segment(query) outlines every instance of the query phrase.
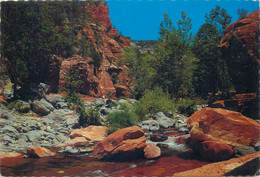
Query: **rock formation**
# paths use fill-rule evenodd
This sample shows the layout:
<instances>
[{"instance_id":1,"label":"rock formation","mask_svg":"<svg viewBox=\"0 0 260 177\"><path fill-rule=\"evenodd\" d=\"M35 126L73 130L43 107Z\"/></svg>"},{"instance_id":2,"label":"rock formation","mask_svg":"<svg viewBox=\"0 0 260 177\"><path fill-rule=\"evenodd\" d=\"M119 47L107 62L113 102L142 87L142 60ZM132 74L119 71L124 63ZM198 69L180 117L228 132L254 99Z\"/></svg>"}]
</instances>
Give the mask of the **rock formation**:
<instances>
[{"instance_id":1,"label":"rock formation","mask_svg":"<svg viewBox=\"0 0 260 177\"><path fill-rule=\"evenodd\" d=\"M113 98L123 96L130 97L128 81L126 76L127 68L125 67L120 67L116 66L116 62L119 58L122 52L124 47L130 47L130 38L119 35L117 29L113 28L110 20L108 7L105 2L100 2L96 3L87 3L84 7L87 13L92 16L94 21L88 22L80 30L78 37L80 39L86 39L86 43L93 45L93 50L97 53L100 58L100 66L95 66L94 61L98 59L89 57L83 58L82 56L76 55L66 59L62 59L56 56L52 56L51 59L49 79L49 83L53 92L58 92L58 87L63 88L65 83L64 78L64 72L68 72L73 65L77 65L82 76L82 83L79 89L80 93L98 97L104 97L108 98L108 93L111 92ZM112 75L116 77L118 80L112 79Z\"/></svg>"},{"instance_id":2,"label":"rock formation","mask_svg":"<svg viewBox=\"0 0 260 177\"><path fill-rule=\"evenodd\" d=\"M191 142L196 143L205 141L209 140L218 141L234 146L253 146L257 143L259 138L259 134L260 124L253 120L244 116L240 113L223 109L208 108L204 108L190 116L187 121L187 126L190 131L191 137Z\"/></svg>"},{"instance_id":3,"label":"rock formation","mask_svg":"<svg viewBox=\"0 0 260 177\"><path fill-rule=\"evenodd\" d=\"M120 160L125 160L134 159L139 157L143 157L144 153L143 151L146 145L146 138L142 129L136 126L132 126L127 128L121 129L117 131L110 135L98 144L96 148L94 149L93 156L98 159L111 160L111 159Z\"/></svg>"},{"instance_id":4,"label":"rock formation","mask_svg":"<svg viewBox=\"0 0 260 177\"><path fill-rule=\"evenodd\" d=\"M222 50L223 56L227 64L230 75L236 91L241 93L256 92L258 91L258 84L259 66L260 62L259 57L259 17L260 9L231 24L226 30L220 42L219 46Z\"/></svg>"},{"instance_id":5,"label":"rock formation","mask_svg":"<svg viewBox=\"0 0 260 177\"><path fill-rule=\"evenodd\" d=\"M209 102L209 107L216 108L221 108L230 110L238 112L241 112L243 115L256 120L259 116L259 102L258 95L255 93L245 93L243 94L236 94L226 99L216 98L213 99L213 101Z\"/></svg>"}]
</instances>

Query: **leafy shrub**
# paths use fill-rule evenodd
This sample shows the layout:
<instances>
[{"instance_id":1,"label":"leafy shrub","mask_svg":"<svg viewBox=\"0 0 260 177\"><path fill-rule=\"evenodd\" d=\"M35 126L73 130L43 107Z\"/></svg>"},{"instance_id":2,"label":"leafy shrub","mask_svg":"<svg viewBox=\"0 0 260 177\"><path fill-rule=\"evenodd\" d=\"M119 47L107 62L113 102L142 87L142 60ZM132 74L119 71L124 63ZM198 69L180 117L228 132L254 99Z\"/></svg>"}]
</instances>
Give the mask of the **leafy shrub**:
<instances>
[{"instance_id":1,"label":"leafy shrub","mask_svg":"<svg viewBox=\"0 0 260 177\"><path fill-rule=\"evenodd\" d=\"M185 116L189 116L195 112L196 110L196 102L193 100L186 98L183 99L178 102L178 112L185 115Z\"/></svg>"},{"instance_id":2,"label":"leafy shrub","mask_svg":"<svg viewBox=\"0 0 260 177\"><path fill-rule=\"evenodd\" d=\"M146 115L149 114L154 115L158 112L162 111L163 112L167 115L169 111L175 112L175 104L173 98L172 100L170 96L168 93L164 93L161 88L156 88L153 90L149 90L145 91L143 96L142 97L139 101L135 103L135 111L137 115L138 115L140 120L144 120L147 119Z\"/></svg>"},{"instance_id":3,"label":"leafy shrub","mask_svg":"<svg viewBox=\"0 0 260 177\"><path fill-rule=\"evenodd\" d=\"M109 114L107 117L108 130L108 134L110 134L120 129L135 125L136 124L136 120L135 115L131 112L124 111L118 110L120 111L115 111Z\"/></svg>"}]
</instances>

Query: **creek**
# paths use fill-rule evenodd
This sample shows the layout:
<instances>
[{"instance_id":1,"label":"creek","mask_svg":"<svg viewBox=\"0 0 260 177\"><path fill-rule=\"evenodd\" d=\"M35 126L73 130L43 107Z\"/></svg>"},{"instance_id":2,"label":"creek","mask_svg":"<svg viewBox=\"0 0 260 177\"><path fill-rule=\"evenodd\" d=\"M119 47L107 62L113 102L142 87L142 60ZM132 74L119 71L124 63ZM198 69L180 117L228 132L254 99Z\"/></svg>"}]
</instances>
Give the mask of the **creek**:
<instances>
[{"instance_id":1,"label":"creek","mask_svg":"<svg viewBox=\"0 0 260 177\"><path fill-rule=\"evenodd\" d=\"M204 165L208 164L208 162L198 160L197 156L193 154L185 144L176 144L175 141L178 137L169 137L166 141L154 143L161 147L162 153L160 158L151 160L147 159L139 159L132 161L122 162L118 162L98 161L91 158L87 155L79 154L76 155L60 154L58 156L52 157L38 158L40 159L27 158L11 160L6 162L1 167L1 174L5 176L172 176L174 173L188 170L200 167ZM151 142L149 139L147 142Z\"/></svg>"}]
</instances>

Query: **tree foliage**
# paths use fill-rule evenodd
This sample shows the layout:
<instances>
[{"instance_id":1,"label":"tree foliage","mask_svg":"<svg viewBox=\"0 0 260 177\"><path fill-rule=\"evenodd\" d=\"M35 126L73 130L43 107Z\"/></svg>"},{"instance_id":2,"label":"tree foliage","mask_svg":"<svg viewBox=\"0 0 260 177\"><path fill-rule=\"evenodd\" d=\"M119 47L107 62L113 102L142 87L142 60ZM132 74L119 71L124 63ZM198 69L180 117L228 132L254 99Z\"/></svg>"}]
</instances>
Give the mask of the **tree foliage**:
<instances>
[{"instance_id":1,"label":"tree foliage","mask_svg":"<svg viewBox=\"0 0 260 177\"><path fill-rule=\"evenodd\" d=\"M218 6L210 11L210 16L206 15L206 21L200 28L198 32L195 37L195 40L193 45L192 50L196 57L199 58L198 68L195 73L195 79L194 81L197 94L203 97L205 97L210 93L214 94L218 91L225 93L231 88L231 84L229 74L228 74L226 65L222 57L221 51L218 47L220 40L224 30L231 21L231 17L227 14L225 9L223 9Z\"/></svg>"},{"instance_id":2,"label":"tree foliage","mask_svg":"<svg viewBox=\"0 0 260 177\"><path fill-rule=\"evenodd\" d=\"M155 81L155 85L159 86L166 92L170 93L172 96L179 97L191 96L193 91L192 81L193 79L193 73L196 68L196 64L197 60L192 53L190 49L190 45L192 38L190 33L191 25L191 19L187 17L185 12L182 12L182 18L177 22L178 28L175 27L167 14L164 14L164 21L160 25L160 30L159 34L161 35L159 42L155 49L155 57L156 61L155 64L156 72Z\"/></svg>"},{"instance_id":3,"label":"tree foliage","mask_svg":"<svg viewBox=\"0 0 260 177\"><path fill-rule=\"evenodd\" d=\"M74 1L58 2L45 1L29 2L5 2L1 3L2 7L1 15L2 23L2 55L6 60L7 73L14 84L14 91L16 97L16 89L18 84L28 91L31 84L45 82L48 78L48 74L50 62L49 60L51 55L55 54L66 58L71 56L74 54L78 54L84 57L92 57L95 61L94 65L98 67L100 66L101 58L100 54L94 48L93 44L86 42L86 39L80 39L78 37L87 20L90 22L94 20L83 7L85 2ZM98 40L100 36L96 35ZM30 95L30 93L22 93L25 94Z\"/></svg>"},{"instance_id":4,"label":"tree foliage","mask_svg":"<svg viewBox=\"0 0 260 177\"><path fill-rule=\"evenodd\" d=\"M129 67L128 73L128 77L133 79L130 82L134 85L135 89L134 94L138 99L147 89L152 89L154 83L155 71L154 65L155 59L150 53L145 53L141 54L138 49L133 49L127 48L123 54L119 64L121 65L124 64Z\"/></svg>"},{"instance_id":5,"label":"tree foliage","mask_svg":"<svg viewBox=\"0 0 260 177\"><path fill-rule=\"evenodd\" d=\"M222 8L221 7L217 5L214 9L210 10L210 13L205 15L206 19L206 23L216 26L217 30L219 31L219 35L222 36L223 36L225 30L231 22L232 17L227 13L226 9Z\"/></svg>"},{"instance_id":6,"label":"tree foliage","mask_svg":"<svg viewBox=\"0 0 260 177\"><path fill-rule=\"evenodd\" d=\"M238 9L237 12L239 16L239 20L240 19L244 18L247 14L247 9L246 11L243 7L242 9Z\"/></svg>"}]
</instances>

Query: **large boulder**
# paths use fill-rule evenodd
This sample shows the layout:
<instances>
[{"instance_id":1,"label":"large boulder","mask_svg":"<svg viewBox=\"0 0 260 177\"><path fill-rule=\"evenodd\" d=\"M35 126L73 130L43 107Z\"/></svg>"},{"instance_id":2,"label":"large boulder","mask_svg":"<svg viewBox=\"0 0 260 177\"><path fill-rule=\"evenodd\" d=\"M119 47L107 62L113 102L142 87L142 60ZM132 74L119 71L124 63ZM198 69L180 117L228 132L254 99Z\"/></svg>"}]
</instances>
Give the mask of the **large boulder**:
<instances>
[{"instance_id":1,"label":"large boulder","mask_svg":"<svg viewBox=\"0 0 260 177\"><path fill-rule=\"evenodd\" d=\"M240 113L223 109L209 108L205 108L195 113L187 119L187 126L190 131L191 136L191 140L193 143L200 142L208 140L219 141L234 146L254 146L258 142L259 136L260 124L253 120L244 116Z\"/></svg>"},{"instance_id":2,"label":"large boulder","mask_svg":"<svg viewBox=\"0 0 260 177\"><path fill-rule=\"evenodd\" d=\"M42 100L35 100L32 104L32 110L36 113L43 116L46 115L47 115L54 110L54 107L51 105L53 104L51 104L44 99L40 99Z\"/></svg>"},{"instance_id":3,"label":"large boulder","mask_svg":"<svg viewBox=\"0 0 260 177\"><path fill-rule=\"evenodd\" d=\"M98 159L111 160L126 160L135 159L141 157L143 157L143 152L144 148L146 145L146 138L142 129L137 126L133 126L127 128L121 129L117 131L110 135L98 144L93 153L93 157Z\"/></svg>"},{"instance_id":4,"label":"large boulder","mask_svg":"<svg viewBox=\"0 0 260 177\"><path fill-rule=\"evenodd\" d=\"M251 92L255 92L259 91L258 84L259 66L260 62L259 57L259 18L260 10L256 10L258 11L253 12L231 24L225 31L219 46L221 49L228 68L228 71L232 79L232 81L236 91L246 93Z\"/></svg>"},{"instance_id":5,"label":"large boulder","mask_svg":"<svg viewBox=\"0 0 260 177\"><path fill-rule=\"evenodd\" d=\"M69 136L72 139L78 137L83 137L87 139L87 140L100 141L104 139L107 135L107 127L103 126L88 126L88 127L81 129L77 129L73 130Z\"/></svg>"},{"instance_id":6,"label":"large boulder","mask_svg":"<svg viewBox=\"0 0 260 177\"><path fill-rule=\"evenodd\" d=\"M43 147L36 146L36 147L31 148L27 149L27 152L29 156L34 158L47 157L54 156L57 154Z\"/></svg>"}]
</instances>

